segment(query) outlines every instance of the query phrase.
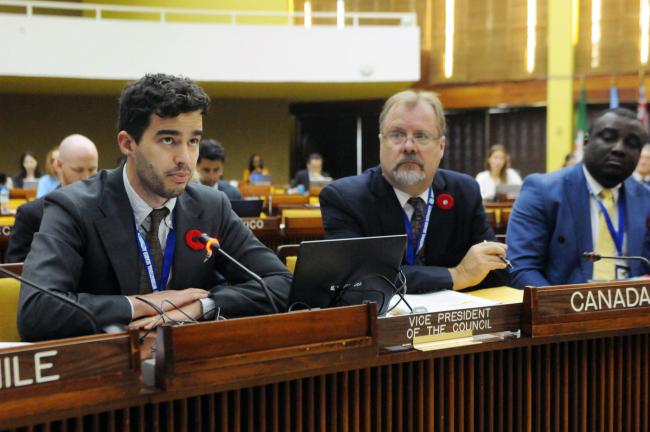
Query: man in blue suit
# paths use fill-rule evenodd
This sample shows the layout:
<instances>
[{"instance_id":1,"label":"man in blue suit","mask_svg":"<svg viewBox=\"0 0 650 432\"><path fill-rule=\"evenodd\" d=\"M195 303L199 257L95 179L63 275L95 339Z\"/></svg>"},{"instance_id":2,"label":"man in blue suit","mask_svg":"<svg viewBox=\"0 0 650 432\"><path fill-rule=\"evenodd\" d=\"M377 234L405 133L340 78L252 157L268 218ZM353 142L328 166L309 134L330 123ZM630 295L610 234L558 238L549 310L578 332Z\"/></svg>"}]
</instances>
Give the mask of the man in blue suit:
<instances>
[{"instance_id":1,"label":"man in blue suit","mask_svg":"<svg viewBox=\"0 0 650 432\"><path fill-rule=\"evenodd\" d=\"M504 285L509 283L509 276L501 259L505 252L505 245L495 241L494 233L486 221L478 183L469 176L438 168L445 149L445 117L441 102L434 93L408 90L394 95L387 100L380 115L380 166L368 170L361 175L337 180L321 191L320 198L325 236L330 239L405 234L410 238L402 268L407 280L409 293L415 294L446 289L459 289Z\"/></svg>"},{"instance_id":2,"label":"man in blue suit","mask_svg":"<svg viewBox=\"0 0 650 432\"><path fill-rule=\"evenodd\" d=\"M633 112L622 108L605 111L593 122L585 142L583 163L548 174L535 174L526 178L508 224L507 236L508 256L514 267L513 284L519 287L585 283L590 280L610 280L649 273L640 262L617 260L603 260L593 263L583 258L583 253L593 251L606 255L650 257L650 192L630 176L635 168L642 148L647 139L647 134Z\"/></svg>"}]
</instances>

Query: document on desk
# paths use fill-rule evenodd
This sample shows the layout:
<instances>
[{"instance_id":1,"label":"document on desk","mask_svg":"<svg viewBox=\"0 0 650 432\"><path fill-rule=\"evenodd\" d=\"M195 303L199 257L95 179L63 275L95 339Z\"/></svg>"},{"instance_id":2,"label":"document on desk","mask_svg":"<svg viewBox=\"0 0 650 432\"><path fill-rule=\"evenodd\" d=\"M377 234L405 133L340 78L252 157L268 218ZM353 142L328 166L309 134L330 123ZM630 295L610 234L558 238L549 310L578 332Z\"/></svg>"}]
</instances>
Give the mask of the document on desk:
<instances>
[{"instance_id":1,"label":"document on desk","mask_svg":"<svg viewBox=\"0 0 650 432\"><path fill-rule=\"evenodd\" d=\"M408 294L404 296L407 302L413 309L413 313L423 313L472 308L498 305L500 302L485 299L473 296L472 295L451 290L445 290L422 294ZM387 316L403 315L411 313L408 307L399 296L394 296L391 300L389 310L395 306Z\"/></svg>"}]
</instances>

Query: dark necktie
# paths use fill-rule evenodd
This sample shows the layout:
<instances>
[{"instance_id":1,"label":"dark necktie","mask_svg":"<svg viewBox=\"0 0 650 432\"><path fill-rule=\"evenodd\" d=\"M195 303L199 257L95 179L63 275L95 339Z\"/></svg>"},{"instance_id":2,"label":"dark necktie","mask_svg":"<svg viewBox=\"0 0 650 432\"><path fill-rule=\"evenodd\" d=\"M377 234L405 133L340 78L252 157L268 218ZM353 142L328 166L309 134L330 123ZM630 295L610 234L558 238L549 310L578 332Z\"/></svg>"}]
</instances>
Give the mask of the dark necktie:
<instances>
[{"instance_id":1,"label":"dark necktie","mask_svg":"<svg viewBox=\"0 0 650 432\"><path fill-rule=\"evenodd\" d=\"M411 225L412 243L411 247L415 250L418 245L419 238L423 228L424 220L425 203L423 199L419 197L412 197L407 201L414 209L411 219ZM423 253L424 247L416 254L415 261L416 264L423 264Z\"/></svg>"},{"instance_id":2,"label":"dark necktie","mask_svg":"<svg viewBox=\"0 0 650 432\"><path fill-rule=\"evenodd\" d=\"M159 230L160 224L169 212L168 208L165 207L152 210L148 217L150 221L149 230L146 231L145 240L149 248L150 256L154 266L156 281L158 281L162 272L163 260L163 253L158 234ZM140 293L147 293L151 292L151 288L147 271L143 260L142 265L140 279ZM166 286L158 287L159 290L164 290ZM167 283L163 280L163 284Z\"/></svg>"}]
</instances>

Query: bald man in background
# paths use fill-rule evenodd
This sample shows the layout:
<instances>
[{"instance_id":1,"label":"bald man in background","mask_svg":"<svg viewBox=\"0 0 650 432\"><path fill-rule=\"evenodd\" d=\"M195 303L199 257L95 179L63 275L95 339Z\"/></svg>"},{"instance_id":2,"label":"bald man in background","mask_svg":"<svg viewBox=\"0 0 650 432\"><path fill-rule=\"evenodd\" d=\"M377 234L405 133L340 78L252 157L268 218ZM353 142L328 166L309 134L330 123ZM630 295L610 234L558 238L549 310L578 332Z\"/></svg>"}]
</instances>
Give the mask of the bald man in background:
<instances>
[{"instance_id":1,"label":"bald man in background","mask_svg":"<svg viewBox=\"0 0 650 432\"><path fill-rule=\"evenodd\" d=\"M59 147L59 157L54 163L54 168L57 174L61 187L89 178L97 172L98 166L98 154L95 144L85 136L78 134L73 134L63 139ZM16 216L15 222L9 242L5 259L6 263L14 263L23 262L29 252L34 234L39 231L44 208L44 196L19 207Z\"/></svg>"}]
</instances>

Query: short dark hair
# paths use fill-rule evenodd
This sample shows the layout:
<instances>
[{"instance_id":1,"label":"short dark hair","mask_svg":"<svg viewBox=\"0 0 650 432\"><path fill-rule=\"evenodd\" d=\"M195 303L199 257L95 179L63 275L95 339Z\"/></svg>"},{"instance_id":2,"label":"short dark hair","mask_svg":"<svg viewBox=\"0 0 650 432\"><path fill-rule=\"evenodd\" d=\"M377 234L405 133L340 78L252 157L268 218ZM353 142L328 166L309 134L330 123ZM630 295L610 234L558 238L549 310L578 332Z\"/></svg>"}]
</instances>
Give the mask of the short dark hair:
<instances>
[{"instance_id":1,"label":"short dark hair","mask_svg":"<svg viewBox=\"0 0 650 432\"><path fill-rule=\"evenodd\" d=\"M307 164L313 160L323 160L323 158L321 154L316 152L310 154L307 159Z\"/></svg>"},{"instance_id":2,"label":"short dark hair","mask_svg":"<svg viewBox=\"0 0 650 432\"><path fill-rule=\"evenodd\" d=\"M201 162L202 159L208 159L208 160L225 162L225 149L221 143L213 139L205 139L200 143L199 152L197 163Z\"/></svg>"},{"instance_id":3,"label":"short dark hair","mask_svg":"<svg viewBox=\"0 0 650 432\"><path fill-rule=\"evenodd\" d=\"M612 113L619 116L624 117L629 119L638 120L637 114L629 109L621 107L616 108L611 108L603 111L598 114L591 123L588 130L589 135L592 135L593 128L598 119L599 119L607 114Z\"/></svg>"},{"instance_id":4,"label":"short dark hair","mask_svg":"<svg viewBox=\"0 0 650 432\"><path fill-rule=\"evenodd\" d=\"M200 110L202 115L206 115L210 105L210 98L196 83L188 78L162 74L148 74L136 82L128 84L123 90L119 99L118 130L127 132L136 142L140 141L144 132L150 124L151 114L155 114L164 118L176 117L181 114Z\"/></svg>"}]
</instances>

